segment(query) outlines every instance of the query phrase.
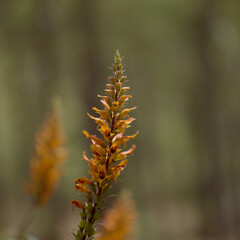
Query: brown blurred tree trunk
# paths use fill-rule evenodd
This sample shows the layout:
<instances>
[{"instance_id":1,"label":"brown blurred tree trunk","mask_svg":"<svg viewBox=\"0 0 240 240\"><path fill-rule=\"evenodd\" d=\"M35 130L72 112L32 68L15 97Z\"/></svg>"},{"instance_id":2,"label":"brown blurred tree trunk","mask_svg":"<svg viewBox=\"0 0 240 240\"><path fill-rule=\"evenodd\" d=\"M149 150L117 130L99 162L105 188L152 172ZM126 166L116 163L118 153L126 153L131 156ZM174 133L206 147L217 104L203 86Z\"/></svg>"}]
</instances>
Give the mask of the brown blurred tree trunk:
<instances>
[{"instance_id":1,"label":"brown blurred tree trunk","mask_svg":"<svg viewBox=\"0 0 240 240\"><path fill-rule=\"evenodd\" d=\"M33 106L35 105L31 112L33 120L37 123L37 128L44 117L49 106L51 98L54 97L57 92L57 84L59 80L59 61L57 51L57 25L54 21L51 6L51 2L46 0L36 0L32 6L32 12L29 26L26 32L26 42L30 43L30 50L33 55L35 71L35 84L37 87L34 95L30 94L30 101L34 102ZM42 223L46 230L38 233L42 238L47 239L55 239L59 231L53 227L60 222L62 213L59 210L58 206L56 204L52 206L52 215L49 216L55 221Z\"/></svg>"},{"instance_id":2,"label":"brown blurred tree trunk","mask_svg":"<svg viewBox=\"0 0 240 240\"><path fill-rule=\"evenodd\" d=\"M238 116L235 121L236 122L231 124L231 131L230 131L232 134L237 133L233 136L226 139L230 139L228 143L229 161L228 174L229 180L228 187L230 191L231 195L230 202L230 211L231 216L230 223L230 229L234 232L236 239L240 239L240 228L239 230L240 222L240 196L239 179L240 181L239 174L239 165L240 167L239 160L240 136L240 126L239 124L240 116Z\"/></svg>"},{"instance_id":3,"label":"brown blurred tree trunk","mask_svg":"<svg viewBox=\"0 0 240 240\"><path fill-rule=\"evenodd\" d=\"M33 19L29 29L28 36L30 39L32 51L36 60L37 68L37 79L39 80L38 87L37 95L39 107L42 107L43 109L38 109L38 113L40 111L41 116L38 116L41 120L43 115L46 111L46 109L49 104L49 101L53 94L56 94L55 87L56 89L56 83L59 79L58 78L58 74L59 70L58 66L56 33L58 30L52 16L50 2L45 0L39 0L35 2L32 10L34 14L32 14Z\"/></svg>"},{"instance_id":4,"label":"brown blurred tree trunk","mask_svg":"<svg viewBox=\"0 0 240 240\"><path fill-rule=\"evenodd\" d=\"M194 22L194 26L195 48L197 52L197 56L199 61L199 66L200 78L196 87L196 91L194 96L195 100L194 109L195 125L197 144L198 152L202 153L199 157L199 166L201 186L200 196L203 200L204 221L207 225L204 232L206 232L214 237L214 239L222 240L226 239L225 233L226 229L225 219L225 212L223 206L223 171L221 161L219 137L218 108L219 103L218 92L220 81L218 75L220 69L216 69L216 64L211 53L213 51L214 45L212 41L210 30L211 21L213 16L213 12L215 1L206 1L202 3L202 7Z\"/></svg>"}]
</instances>

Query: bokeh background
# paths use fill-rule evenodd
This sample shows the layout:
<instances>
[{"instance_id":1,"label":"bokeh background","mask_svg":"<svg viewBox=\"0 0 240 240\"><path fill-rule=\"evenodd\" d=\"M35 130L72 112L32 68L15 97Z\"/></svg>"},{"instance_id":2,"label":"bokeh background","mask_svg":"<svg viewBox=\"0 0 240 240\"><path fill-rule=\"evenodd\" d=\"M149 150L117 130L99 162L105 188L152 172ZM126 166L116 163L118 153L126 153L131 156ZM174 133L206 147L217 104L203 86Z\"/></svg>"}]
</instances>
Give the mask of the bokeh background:
<instances>
[{"instance_id":1,"label":"bokeh background","mask_svg":"<svg viewBox=\"0 0 240 240\"><path fill-rule=\"evenodd\" d=\"M31 226L31 231L41 239L47 240L54 239L64 240L73 239L71 232L75 230L79 219L77 213L71 211L70 200L75 198L73 180L87 174L87 164L81 160L81 152L86 149L89 155L89 143L81 133L83 129L93 132L96 125L88 119L86 112L92 113L91 107L100 105L96 96L103 92L115 50L119 49L125 57L124 61L133 97L128 106L138 106L133 114L137 119L128 133L134 133L138 128L141 132L134 141L138 146L121 178L122 182L115 185L117 191L126 188L132 190L138 215L136 239L141 240L151 239L162 240L240 240L240 234L240 77L240 1L232 0L123 0L119 1L107 0L60 0L56 1L42 0L0 0L0 229L8 229L18 225L29 203L29 198L23 190L23 183L28 180L28 168L29 160L33 154L33 144L34 136L45 116L52 96L59 96L62 102L69 160L66 166L66 173L50 204L39 211Z\"/></svg>"}]
</instances>

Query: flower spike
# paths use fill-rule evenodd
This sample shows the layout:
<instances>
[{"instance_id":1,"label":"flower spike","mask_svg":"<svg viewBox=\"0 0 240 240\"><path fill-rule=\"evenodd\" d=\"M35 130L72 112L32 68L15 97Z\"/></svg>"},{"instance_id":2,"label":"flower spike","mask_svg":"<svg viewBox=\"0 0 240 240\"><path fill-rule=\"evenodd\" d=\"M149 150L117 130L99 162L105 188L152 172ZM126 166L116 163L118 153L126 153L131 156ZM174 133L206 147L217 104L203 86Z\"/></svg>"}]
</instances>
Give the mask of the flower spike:
<instances>
[{"instance_id":1,"label":"flower spike","mask_svg":"<svg viewBox=\"0 0 240 240\"><path fill-rule=\"evenodd\" d=\"M56 188L61 177L62 176L63 164L66 160L66 150L64 145L65 141L65 137L63 133L63 128L61 120L59 114L56 101L53 103L45 121L40 131L36 134L35 153L34 157L30 160L30 180L25 186L27 191L30 195L36 205L42 205L47 204L50 199L52 194Z\"/></svg>"},{"instance_id":2,"label":"flower spike","mask_svg":"<svg viewBox=\"0 0 240 240\"><path fill-rule=\"evenodd\" d=\"M112 183L116 182L119 176L126 166L128 161L127 156L135 150L136 146L134 145L128 150L123 151L119 148L125 147L127 141L136 137L137 133L131 136L124 135L126 130L135 119L127 115L137 107L123 109L124 107L131 96L125 94L129 87L123 86L126 78L123 74L124 70L123 71L122 59L118 51L116 50L113 67L113 74L108 78L109 82L106 86L105 92L109 95L105 96L97 95L101 98L101 102L103 105L103 109L92 107L99 116L95 117L89 114L87 115L96 122L98 130L103 138L99 138L95 135L90 135L87 131L83 131L84 135L91 140L91 144L92 158L89 159L83 151L83 159L88 162L91 178L89 179L85 177L75 180L75 189L80 190L85 196L87 200L85 204L75 200L72 201L73 206L76 206L80 210L81 220L77 233L73 234L76 240L88 240L93 239L96 231L95 229L97 221L101 218L101 214L105 199L104 196L112 186Z\"/></svg>"}]
</instances>

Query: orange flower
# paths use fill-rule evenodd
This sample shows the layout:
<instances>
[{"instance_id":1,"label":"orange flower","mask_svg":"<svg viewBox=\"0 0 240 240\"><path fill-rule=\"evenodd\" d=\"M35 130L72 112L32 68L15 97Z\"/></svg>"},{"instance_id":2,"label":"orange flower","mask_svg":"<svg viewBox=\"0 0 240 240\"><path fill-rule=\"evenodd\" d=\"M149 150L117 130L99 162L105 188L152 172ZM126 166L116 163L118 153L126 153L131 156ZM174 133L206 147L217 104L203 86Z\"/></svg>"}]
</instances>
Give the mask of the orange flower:
<instances>
[{"instance_id":1,"label":"orange flower","mask_svg":"<svg viewBox=\"0 0 240 240\"><path fill-rule=\"evenodd\" d=\"M129 159L124 159L126 160L123 160L119 163L121 164L115 165L114 166L110 168L110 172L112 173L111 175L115 182L117 179L117 178L124 169L126 167L128 160Z\"/></svg>"},{"instance_id":2,"label":"orange flower","mask_svg":"<svg viewBox=\"0 0 240 240\"><path fill-rule=\"evenodd\" d=\"M26 185L26 189L28 193L32 196L33 200L36 204L41 205L46 204L49 200L53 192L56 188L58 184L59 180L62 175L61 167L66 158L66 154L63 145L64 141L64 137L62 131L62 125L55 105L53 105L40 131L36 134L35 152L35 156L31 159L30 164L30 181Z\"/></svg>"},{"instance_id":3,"label":"orange flower","mask_svg":"<svg viewBox=\"0 0 240 240\"><path fill-rule=\"evenodd\" d=\"M85 207L82 202L75 200L70 201L72 202L72 205L83 210L85 210Z\"/></svg>"},{"instance_id":4,"label":"orange flower","mask_svg":"<svg viewBox=\"0 0 240 240\"><path fill-rule=\"evenodd\" d=\"M75 189L85 193L90 193L91 191L84 185L88 185L92 184L92 181L85 177L81 178L79 178L75 180Z\"/></svg>"},{"instance_id":5,"label":"orange flower","mask_svg":"<svg viewBox=\"0 0 240 240\"><path fill-rule=\"evenodd\" d=\"M102 223L102 228L96 240L123 240L130 239L130 238L134 231L134 224L136 217L134 206L132 198L128 194L124 192L124 194L123 192L117 201L116 201L111 209L106 210Z\"/></svg>"},{"instance_id":6,"label":"orange flower","mask_svg":"<svg viewBox=\"0 0 240 240\"><path fill-rule=\"evenodd\" d=\"M83 178L79 178L75 180L75 184L78 184L89 185L93 182L92 181L85 177L81 177Z\"/></svg>"},{"instance_id":7,"label":"orange flower","mask_svg":"<svg viewBox=\"0 0 240 240\"><path fill-rule=\"evenodd\" d=\"M115 63L113 66L113 76L109 77L110 82L106 85L107 89L104 90L108 93L108 96L99 96L103 105L103 109L93 108L100 117L95 117L89 114L87 115L96 122L98 130L103 138L99 138L94 135L89 134L86 130L83 131L84 135L91 140L91 145L92 159L87 157L85 152L83 152L83 159L88 162L89 168L89 172L91 176L91 184L88 184L85 179L80 178L75 185L75 187L85 193L88 201L87 205L88 209L82 211L82 219L81 226L87 226L87 230L83 227L79 227L79 231L74 235L77 240L86 240L91 239L95 233L95 223L99 218L101 210L104 200L103 196L111 186L111 182L115 181L126 166L128 161L126 158L128 154L132 154L136 147L134 144L128 151L122 151L121 146L125 147L127 141L136 137L137 133L131 136L124 135L126 130L135 119L128 116L129 112L135 109L135 107L126 109L123 109L131 95L125 95L125 93L130 87L123 87L126 76L123 76L122 60L118 51L116 51L115 59ZM120 160L120 164L116 162Z\"/></svg>"},{"instance_id":8,"label":"orange flower","mask_svg":"<svg viewBox=\"0 0 240 240\"><path fill-rule=\"evenodd\" d=\"M85 185L81 184L75 184L76 191L77 190L79 190L84 193L90 193L90 191Z\"/></svg>"},{"instance_id":9,"label":"orange flower","mask_svg":"<svg viewBox=\"0 0 240 240\"><path fill-rule=\"evenodd\" d=\"M126 130L135 119L128 116L128 113L136 108L136 107L125 109L122 108L126 103L128 99L133 96L124 94L130 88L123 86L126 76L122 75L123 71L122 67L121 58L117 50L115 60L115 65L112 66L114 71L113 76L109 77L110 83L106 84L107 88L105 91L108 92L109 96L100 96L104 109L102 110L94 107L93 109L99 114L99 118L88 114L88 116L96 122L98 131L103 135L103 139L99 139L94 135L90 135L87 131L83 131L87 138L91 139L92 143L91 147L92 153L94 159L89 160L84 152L83 159L89 162L90 172L92 176L92 180L102 184L102 188L106 184L110 184L109 180L116 180L116 178L120 172L120 166L112 166L118 160L124 160L128 154L132 154L132 153L136 147L134 144L128 151L121 152L121 145L125 146L126 142L136 136L138 132L131 136L123 136ZM113 171L116 171L115 175ZM105 179L107 181L101 181Z\"/></svg>"}]
</instances>

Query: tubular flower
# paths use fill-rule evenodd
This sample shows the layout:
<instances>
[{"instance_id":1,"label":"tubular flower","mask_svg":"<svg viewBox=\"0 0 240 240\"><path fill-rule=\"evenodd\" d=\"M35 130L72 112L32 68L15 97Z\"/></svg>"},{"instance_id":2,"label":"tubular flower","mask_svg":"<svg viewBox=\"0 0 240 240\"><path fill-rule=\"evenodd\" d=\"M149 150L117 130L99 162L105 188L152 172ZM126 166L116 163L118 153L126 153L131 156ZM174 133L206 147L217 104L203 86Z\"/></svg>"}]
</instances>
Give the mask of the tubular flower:
<instances>
[{"instance_id":1,"label":"tubular flower","mask_svg":"<svg viewBox=\"0 0 240 240\"><path fill-rule=\"evenodd\" d=\"M133 152L136 146L134 145L127 151L122 150L130 139L136 138L137 133L131 136L124 135L126 130L135 119L128 116L129 112L136 108L124 108L131 95L126 95L125 92L130 88L123 86L126 78L123 74L122 59L118 51L116 51L113 67L113 74L108 78L109 82L106 86L105 92L108 92L107 96L99 96L104 109L92 108L99 116L95 117L88 114L88 116L96 122L98 130L103 138L99 138L95 135L90 135L87 131L83 131L84 135L91 140L91 144L92 158L88 158L85 152L83 152L83 159L88 162L90 179L82 181L80 184L75 182L75 187L80 189L87 197L86 209L81 211L81 215L82 219L79 228L78 232L74 235L77 240L83 240L92 239L95 233L96 222L100 217L102 207L104 203L103 195L107 192L113 182L117 181L117 178L127 165L127 156Z\"/></svg>"},{"instance_id":2,"label":"tubular flower","mask_svg":"<svg viewBox=\"0 0 240 240\"><path fill-rule=\"evenodd\" d=\"M72 202L72 206L74 207L74 206L83 210L85 210L85 207L82 202L75 200L70 201Z\"/></svg>"},{"instance_id":3,"label":"tubular flower","mask_svg":"<svg viewBox=\"0 0 240 240\"><path fill-rule=\"evenodd\" d=\"M101 230L99 233L99 236L95 239L98 240L125 240L130 239L131 236L134 231L134 225L136 217L133 201L131 197L127 194L126 193L122 193L118 200L116 201L111 209L107 209L105 213L103 218Z\"/></svg>"},{"instance_id":4,"label":"tubular flower","mask_svg":"<svg viewBox=\"0 0 240 240\"><path fill-rule=\"evenodd\" d=\"M65 150L63 146L64 141L64 137L62 131L62 125L55 105L53 105L49 112L45 121L40 131L36 135L35 149L35 153L34 157L30 160L30 181L26 185L26 191L30 194L33 199L33 202L38 205L42 205L46 204L49 200L53 192L56 188L60 178L62 174L61 168L66 156Z\"/></svg>"}]
</instances>

